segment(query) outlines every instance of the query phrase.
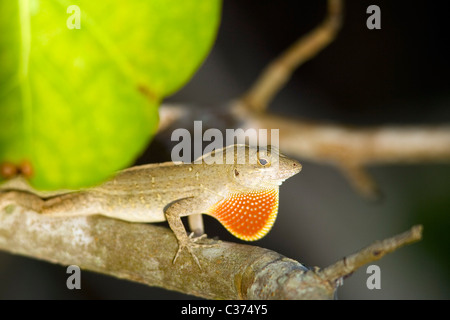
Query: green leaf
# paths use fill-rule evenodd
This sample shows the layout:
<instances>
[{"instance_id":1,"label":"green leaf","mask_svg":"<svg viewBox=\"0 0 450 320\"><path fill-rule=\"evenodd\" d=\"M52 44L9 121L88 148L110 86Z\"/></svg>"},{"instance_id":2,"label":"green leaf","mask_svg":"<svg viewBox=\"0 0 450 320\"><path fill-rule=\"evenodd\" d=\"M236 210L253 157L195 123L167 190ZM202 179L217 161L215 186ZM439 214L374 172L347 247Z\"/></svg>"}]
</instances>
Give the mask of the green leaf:
<instances>
[{"instance_id":1,"label":"green leaf","mask_svg":"<svg viewBox=\"0 0 450 320\"><path fill-rule=\"evenodd\" d=\"M30 183L41 189L78 188L101 182L119 169L129 166L148 144L158 127L158 105L164 97L176 91L189 80L209 52L215 37L220 18L221 0L105 0L101 1L83 0L72 1L58 0L0 0L0 163L11 162L17 165L25 160L31 163L34 173ZM68 29L76 20L76 11L68 11L68 7L75 4L80 8L80 29Z\"/></svg>"}]
</instances>

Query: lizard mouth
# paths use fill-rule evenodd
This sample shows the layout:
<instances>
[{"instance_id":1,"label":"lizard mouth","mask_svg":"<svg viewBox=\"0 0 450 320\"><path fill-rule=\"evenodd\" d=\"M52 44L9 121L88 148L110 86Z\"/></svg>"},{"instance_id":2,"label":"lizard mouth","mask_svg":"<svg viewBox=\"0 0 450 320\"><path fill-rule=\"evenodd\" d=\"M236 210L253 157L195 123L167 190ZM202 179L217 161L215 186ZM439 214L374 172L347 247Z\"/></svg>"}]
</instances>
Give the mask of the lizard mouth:
<instances>
[{"instance_id":1,"label":"lizard mouth","mask_svg":"<svg viewBox=\"0 0 450 320\"><path fill-rule=\"evenodd\" d=\"M240 193L232 193L212 207L207 213L215 218L231 233L238 238L247 241L255 241L265 236L270 230L276 218L278 210L278 187L259 190L254 192Z\"/></svg>"}]
</instances>

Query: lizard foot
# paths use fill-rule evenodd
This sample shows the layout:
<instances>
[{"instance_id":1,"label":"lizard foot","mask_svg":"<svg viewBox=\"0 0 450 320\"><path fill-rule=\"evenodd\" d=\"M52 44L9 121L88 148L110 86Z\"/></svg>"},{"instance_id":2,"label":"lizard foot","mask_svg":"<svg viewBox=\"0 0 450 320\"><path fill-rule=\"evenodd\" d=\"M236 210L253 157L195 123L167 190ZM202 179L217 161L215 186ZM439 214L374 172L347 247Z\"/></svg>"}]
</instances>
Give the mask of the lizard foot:
<instances>
[{"instance_id":1,"label":"lizard foot","mask_svg":"<svg viewBox=\"0 0 450 320\"><path fill-rule=\"evenodd\" d=\"M193 233L191 233L188 238L187 236L184 241L178 241L179 246L176 254L173 260L173 263L175 263L177 259L181 252L185 249L189 252L196 263L199 267L201 271L202 269L200 263L196 255L194 254L193 249L197 248L206 247L211 247L217 245L217 241L216 243L197 243L197 241L205 239L207 237L206 233L199 237L193 237Z\"/></svg>"},{"instance_id":2,"label":"lizard foot","mask_svg":"<svg viewBox=\"0 0 450 320\"><path fill-rule=\"evenodd\" d=\"M207 234L204 233L199 236L195 236L197 235L193 232L192 231L189 235L189 239L193 242L197 243L197 241L207 240L214 243L201 243L202 246L213 246L218 244L216 243L220 242L211 238L207 238Z\"/></svg>"}]
</instances>

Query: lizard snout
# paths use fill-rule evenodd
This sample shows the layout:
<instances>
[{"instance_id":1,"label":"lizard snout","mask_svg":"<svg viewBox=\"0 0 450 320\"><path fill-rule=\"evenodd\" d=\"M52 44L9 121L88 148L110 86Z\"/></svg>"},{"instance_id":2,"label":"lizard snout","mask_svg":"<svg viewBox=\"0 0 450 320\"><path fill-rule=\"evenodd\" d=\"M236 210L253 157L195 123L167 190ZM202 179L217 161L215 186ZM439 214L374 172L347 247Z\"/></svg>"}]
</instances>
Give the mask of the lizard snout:
<instances>
[{"instance_id":1,"label":"lizard snout","mask_svg":"<svg viewBox=\"0 0 450 320\"><path fill-rule=\"evenodd\" d=\"M295 174L299 173L302 169L302 167L301 163L295 160L292 160L292 167L295 173L293 174Z\"/></svg>"},{"instance_id":2,"label":"lizard snout","mask_svg":"<svg viewBox=\"0 0 450 320\"><path fill-rule=\"evenodd\" d=\"M278 175L281 179L285 180L295 175L301 171L302 169L302 165L297 161L293 159L285 157L281 157L280 160L280 166L278 171Z\"/></svg>"}]
</instances>

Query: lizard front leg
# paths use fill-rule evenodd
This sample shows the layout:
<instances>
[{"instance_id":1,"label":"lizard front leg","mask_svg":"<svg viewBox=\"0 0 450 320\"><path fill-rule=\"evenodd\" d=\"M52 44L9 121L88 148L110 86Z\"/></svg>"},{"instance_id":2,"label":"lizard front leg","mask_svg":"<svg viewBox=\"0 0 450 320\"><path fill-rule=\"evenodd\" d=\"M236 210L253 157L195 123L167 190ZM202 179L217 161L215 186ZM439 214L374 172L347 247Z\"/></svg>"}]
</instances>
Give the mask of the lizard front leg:
<instances>
[{"instance_id":1,"label":"lizard front leg","mask_svg":"<svg viewBox=\"0 0 450 320\"><path fill-rule=\"evenodd\" d=\"M206 212L213 204L221 199L215 199L215 197L207 198L190 197L191 198L182 199L171 204L165 209L165 215L170 227L178 241L178 250L174 258L173 263L175 263L180 253L185 249L187 249L199 267L201 268L199 261L192 249L200 246L206 246L195 241L204 237L192 238L188 236L185 228L181 220L181 217L195 215ZM212 246L209 243L207 246Z\"/></svg>"}]
</instances>

